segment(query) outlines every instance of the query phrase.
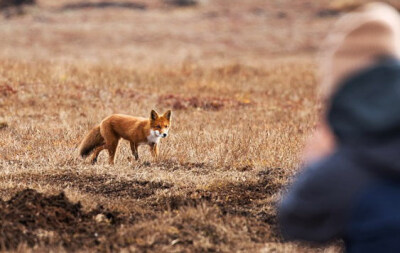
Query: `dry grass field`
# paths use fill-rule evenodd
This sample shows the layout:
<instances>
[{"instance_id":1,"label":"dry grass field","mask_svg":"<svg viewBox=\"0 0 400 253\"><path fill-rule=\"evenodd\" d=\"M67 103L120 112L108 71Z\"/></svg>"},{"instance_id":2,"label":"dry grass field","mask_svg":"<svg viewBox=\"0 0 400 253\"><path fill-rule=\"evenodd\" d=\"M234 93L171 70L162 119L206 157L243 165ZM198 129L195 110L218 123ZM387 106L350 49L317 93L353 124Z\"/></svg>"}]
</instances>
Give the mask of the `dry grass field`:
<instances>
[{"instance_id":1,"label":"dry grass field","mask_svg":"<svg viewBox=\"0 0 400 253\"><path fill-rule=\"evenodd\" d=\"M317 100L317 84L315 54L327 29L343 9L351 8L355 1L261 0L232 1L228 0L203 1L198 6L182 8L167 5L155 0L144 1L136 8L98 8L95 3L89 8L74 8L76 2L42 0L35 6L24 8L21 15L15 10L1 11L0 26L0 250L23 252L95 251L158 252L340 252L338 244L318 246L283 242L276 228L276 206L284 189L301 166L300 156L304 141L315 125L320 106ZM98 165L91 165L78 156L77 146L88 130L112 113L122 113L148 117L152 108L161 111L173 109L173 119L170 136L162 141L159 158L154 161L145 145L138 150L142 160L135 162L127 142L121 142L114 166L107 165L107 152L101 153Z\"/></svg>"}]
</instances>

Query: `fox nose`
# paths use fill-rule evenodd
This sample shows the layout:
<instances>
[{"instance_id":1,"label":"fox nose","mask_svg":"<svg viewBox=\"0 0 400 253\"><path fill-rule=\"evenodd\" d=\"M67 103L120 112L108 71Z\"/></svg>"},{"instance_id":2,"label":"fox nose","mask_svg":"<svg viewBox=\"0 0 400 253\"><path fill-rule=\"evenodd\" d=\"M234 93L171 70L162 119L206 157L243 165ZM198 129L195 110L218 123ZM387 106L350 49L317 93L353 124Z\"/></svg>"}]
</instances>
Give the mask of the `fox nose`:
<instances>
[{"instance_id":1,"label":"fox nose","mask_svg":"<svg viewBox=\"0 0 400 253\"><path fill-rule=\"evenodd\" d=\"M163 138L167 137L167 133L163 133L162 136Z\"/></svg>"}]
</instances>

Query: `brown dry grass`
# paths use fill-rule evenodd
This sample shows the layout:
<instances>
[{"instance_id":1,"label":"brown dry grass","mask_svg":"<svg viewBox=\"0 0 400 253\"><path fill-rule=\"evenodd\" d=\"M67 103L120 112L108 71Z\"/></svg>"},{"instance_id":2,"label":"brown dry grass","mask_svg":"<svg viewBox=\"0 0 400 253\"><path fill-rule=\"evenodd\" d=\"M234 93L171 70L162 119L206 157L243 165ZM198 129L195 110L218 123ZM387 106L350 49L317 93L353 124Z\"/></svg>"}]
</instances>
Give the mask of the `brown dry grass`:
<instances>
[{"instance_id":1,"label":"brown dry grass","mask_svg":"<svg viewBox=\"0 0 400 253\"><path fill-rule=\"evenodd\" d=\"M82 243L82 250L113 250L167 252L275 252L338 251L338 246L312 247L296 243L283 243L276 229L275 208L283 188L300 166L300 155L304 140L316 123L319 105L316 99L315 64L312 57L326 28L333 18L320 18L316 13L322 5L303 0L293 4L289 1L249 1L245 4L237 2L228 7L225 0L190 9L170 9L151 1L146 11L117 10L57 11L64 2L42 0L39 7L29 8L25 16L3 19L0 24L1 39L0 70L0 198L7 199L26 187L48 194L55 194L64 191L69 199L75 202L80 201L87 212L100 205L119 214L122 222L111 237L108 233L95 247ZM172 129L169 137L162 141L160 158L154 162L146 148L140 148L141 162L132 161L127 143L122 143L114 166L107 165L105 152L101 154L98 165L92 166L78 157L77 147L84 134L94 125L111 113L123 113L146 117L152 108L162 111L174 107ZM55 232L38 230L44 240L35 250L72 250ZM31 248L22 243L17 250L25 251Z\"/></svg>"}]
</instances>

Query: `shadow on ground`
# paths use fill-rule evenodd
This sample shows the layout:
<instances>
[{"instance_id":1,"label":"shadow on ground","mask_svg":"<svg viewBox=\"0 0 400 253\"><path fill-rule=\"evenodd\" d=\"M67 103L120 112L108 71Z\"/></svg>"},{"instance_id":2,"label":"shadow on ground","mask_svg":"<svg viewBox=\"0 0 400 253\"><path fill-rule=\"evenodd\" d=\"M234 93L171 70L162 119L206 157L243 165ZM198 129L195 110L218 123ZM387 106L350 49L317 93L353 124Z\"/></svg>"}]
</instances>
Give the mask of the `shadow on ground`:
<instances>
[{"instance_id":1,"label":"shadow on ground","mask_svg":"<svg viewBox=\"0 0 400 253\"><path fill-rule=\"evenodd\" d=\"M137 10L144 10L148 7L145 4L132 2L124 1L102 1L98 2L81 2L66 4L60 8L61 11L68 10L76 10L83 9L96 8L100 9L109 8L119 8Z\"/></svg>"}]
</instances>

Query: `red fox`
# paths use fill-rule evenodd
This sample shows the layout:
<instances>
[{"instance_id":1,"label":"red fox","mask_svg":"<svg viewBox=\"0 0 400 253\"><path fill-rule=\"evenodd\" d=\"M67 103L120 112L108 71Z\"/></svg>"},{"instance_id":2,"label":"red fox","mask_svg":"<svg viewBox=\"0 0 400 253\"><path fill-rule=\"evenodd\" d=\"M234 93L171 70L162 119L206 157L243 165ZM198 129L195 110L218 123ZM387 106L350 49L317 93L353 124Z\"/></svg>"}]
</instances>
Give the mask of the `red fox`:
<instances>
[{"instance_id":1,"label":"red fox","mask_svg":"<svg viewBox=\"0 0 400 253\"><path fill-rule=\"evenodd\" d=\"M153 157L157 157L158 153L158 145L160 138L164 138L168 136L168 132L171 124L171 110L169 110L160 117L155 110L151 110L150 118L136 117L119 114L114 114L106 118L98 125L93 128L85 137L81 143L79 149L80 155L84 158L93 152L91 159L92 164L96 163L98 155L102 150L107 149L109 154L109 164L114 164L114 160L117 147L121 138L129 141L132 153L136 160L139 160L138 150L138 146L142 144L146 144L150 146Z\"/></svg>"}]
</instances>

